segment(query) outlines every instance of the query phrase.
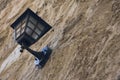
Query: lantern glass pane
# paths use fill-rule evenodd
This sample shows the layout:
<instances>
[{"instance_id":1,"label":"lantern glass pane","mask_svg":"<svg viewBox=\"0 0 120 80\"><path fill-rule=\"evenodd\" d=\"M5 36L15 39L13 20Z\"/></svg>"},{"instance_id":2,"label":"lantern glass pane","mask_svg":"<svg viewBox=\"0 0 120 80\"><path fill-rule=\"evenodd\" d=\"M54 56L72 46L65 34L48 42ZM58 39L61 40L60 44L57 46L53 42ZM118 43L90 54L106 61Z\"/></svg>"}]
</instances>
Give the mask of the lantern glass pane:
<instances>
[{"instance_id":1,"label":"lantern glass pane","mask_svg":"<svg viewBox=\"0 0 120 80\"><path fill-rule=\"evenodd\" d=\"M24 28L25 28L25 20L22 24L21 22L21 27Z\"/></svg>"},{"instance_id":2,"label":"lantern glass pane","mask_svg":"<svg viewBox=\"0 0 120 80\"><path fill-rule=\"evenodd\" d=\"M24 31L25 29L25 23L23 23L21 29L21 35Z\"/></svg>"},{"instance_id":3,"label":"lantern glass pane","mask_svg":"<svg viewBox=\"0 0 120 80\"><path fill-rule=\"evenodd\" d=\"M37 24L37 20L35 19L31 16L30 15L30 19L29 19L32 23L36 25Z\"/></svg>"},{"instance_id":4,"label":"lantern glass pane","mask_svg":"<svg viewBox=\"0 0 120 80\"><path fill-rule=\"evenodd\" d=\"M31 35L33 31L29 28L27 28L26 31L27 34L30 35Z\"/></svg>"},{"instance_id":5,"label":"lantern glass pane","mask_svg":"<svg viewBox=\"0 0 120 80\"><path fill-rule=\"evenodd\" d=\"M36 28L35 27L31 22L28 22L28 26L32 29Z\"/></svg>"},{"instance_id":6,"label":"lantern glass pane","mask_svg":"<svg viewBox=\"0 0 120 80\"><path fill-rule=\"evenodd\" d=\"M17 25L16 29L20 28L21 27L21 23Z\"/></svg>"},{"instance_id":7,"label":"lantern glass pane","mask_svg":"<svg viewBox=\"0 0 120 80\"><path fill-rule=\"evenodd\" d=\"M20 36L20 32L19 31L16 35L16 39L17 38Z\"/></svg>"},{"instance_id":8,"label":"lantern glass pane","mask_svg":"<svg viewBox=\"0 0 120 80\"><path fill-rule=\"evenodd\" d=\"M20 27L16 29L16 33L19 33L21 29Z\"/></svg>"},{"instance_id":9,"label":"lantern glass pane","mask_svg":"<svg viewBox=\"0 0 120 80\"><path fill-rule=\"evenodd\" d=\"M36 33L40 35L41 33L41 29L40 31L37 27L35 30Z\"/></svg>"},{"instance_id":10,"label":"lantern glass pane","mask_svg":"<svg viewBox=\"0 0 120 80\"><path fill-rule=\"evenodd\" d=\"M32 36L35 40L36 39L38 38L38 35L35 33L33 33Z\"/></svg>"},{"instance_id":11,"label":"lantern glass pane","mask_svg":"<svg viewBox=\"0 0 120 80\"><path fill-rule=\"evenodd\" d=\"M21 35L24 31L24 28L21 29Z\"/></svg>"},{"instance_id":12,"label":"lantern glass pane","mask_svg":"<svg viewBox=\"0 0 120 80\"><path fill-rule=\"evenodd\" d=\"M42 32L44 30L44 26L39 23L38 26L38 27Z\"/></svg>"}]
</instances>

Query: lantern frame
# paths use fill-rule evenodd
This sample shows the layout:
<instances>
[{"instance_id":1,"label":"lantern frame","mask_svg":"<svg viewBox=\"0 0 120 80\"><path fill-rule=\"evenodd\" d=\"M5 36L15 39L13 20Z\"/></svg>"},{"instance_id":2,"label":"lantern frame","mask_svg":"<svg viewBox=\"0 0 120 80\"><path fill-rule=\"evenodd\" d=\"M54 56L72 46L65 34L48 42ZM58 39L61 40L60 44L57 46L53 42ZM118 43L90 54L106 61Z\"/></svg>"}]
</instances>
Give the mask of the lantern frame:
<instances>
[{"instance_id":1,"label":"lantern frame","mask_svg":"<svg viewBox=\"0 0 120 80\"><path fill-rule=\"evenodd\" d=\"M15 35L15 39L17 42L17 43L21 45L21 49L20 52L23 52L24 48L25 49L28 51L42 62L39 64L43 67L49 58L50 55L52 51L48 46L46 53L45 53L41 51L37 52L39 51L35 51L29 48L30 46L36 42L49 31L52 27L47 23L40 17L36 14L30 9L28 8L21 16L17 18L17 19L11 26L14 30ZM36 35L39 37L35 38L35 35L33 34L38 34ZM36 25L35 22L32 21L36 21ZM32 25L33 23L35 25ZM34 29L31 28L35 27L34 28ZM30 24L31 22L32 24ZM29 29L31 30L28 30Z\"/></svg>"},{"instance_id":2,"label":"lantern frame","mask_svg":"<svg viewBox=\"0 0 120 80\"><path fill-rule=\"evenodd\" d=\"M18 44L28 46L28 47L35 43L36 42L45 34L52 28L49 24L45 22L42 18L35 14L32 10L28 8L11 26L15 31L15 38ZM31 29L31 34L29 33L27 33L27 29L29 29L29 32ZM21 29L19 33L17 33L17 29ZM33 27L28 26L30 25L34 26L34 29L31 28ZM36 24L34 23L36 20ZM23 28L23 32L22 30ZM40 31L41 29L41 33ZM35 37L36 36L38 37Z\"/></svg>"}]
</instances>

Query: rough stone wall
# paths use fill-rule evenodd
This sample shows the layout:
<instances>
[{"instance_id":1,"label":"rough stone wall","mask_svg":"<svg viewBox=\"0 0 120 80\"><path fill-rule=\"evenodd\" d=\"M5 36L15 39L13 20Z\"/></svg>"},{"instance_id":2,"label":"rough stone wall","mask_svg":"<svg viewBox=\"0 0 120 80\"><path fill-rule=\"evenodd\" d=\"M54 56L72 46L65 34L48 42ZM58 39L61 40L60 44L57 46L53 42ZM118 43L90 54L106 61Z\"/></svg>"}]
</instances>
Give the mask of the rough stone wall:
<instances>
[{"instance_id":1,"label":"rough stone wall","mask_svg":"<svg viewBox=\"0 0 120 80\"><path fill-rule=\"evenodd\" d=\"M3 68L2 72L0 72L0 79L3 80L119 80L120 72L120 67L119 69L120 63L120 8L120 1L118 0L11 0L9 3L9 0L6 0L8 4L4 4L4 8L1 6L0 11L0 46L0 66L1 64L0 70ZM12 63L7 62L6 66L4 69L2 66L6 60L10 58L12 53L16 52L17 45L14 41L12 35L13 30L10 28L10 24L17 19L18 16L24 12L26 8L30 7L34 12L38 12L38 15L41 17L53 27L51 31L50 31L36 43L35 43L31 48L35 50L39 50L44 47L44 46L49 45L53 50L52 54L49 60L43 69L39 70L35 69L35 67L33 63L34 59L34 57L26 51L25 51L17 58L12 56L12 58L14 62ZM0 5L1 3L2 0L0 2Z\"/></svg>"}]
</instances>

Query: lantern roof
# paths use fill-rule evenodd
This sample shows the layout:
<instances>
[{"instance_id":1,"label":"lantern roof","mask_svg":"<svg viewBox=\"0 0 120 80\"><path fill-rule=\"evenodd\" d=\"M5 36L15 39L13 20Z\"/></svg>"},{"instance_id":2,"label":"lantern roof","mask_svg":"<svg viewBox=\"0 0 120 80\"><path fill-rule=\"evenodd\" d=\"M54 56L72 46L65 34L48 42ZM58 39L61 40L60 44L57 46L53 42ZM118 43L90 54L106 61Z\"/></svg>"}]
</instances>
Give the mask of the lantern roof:
<instances>
[{"instance_id":1,"label":"lantern roof","mask_svg":"<svg viewBox=\"0 0 120 80\"><path fill-rule=\"evenodd\" d=\"M11 26L14 30L20 22L29 15L33 17L39 22L46 26L49 26L50 28L49 24L48 24L42 19L40 18L42 17L40 17L31 10L32 9L27 8L25 12L19 17L18 17L14 23L12 24L11 25Z\"/></svg>"}]
</instances>

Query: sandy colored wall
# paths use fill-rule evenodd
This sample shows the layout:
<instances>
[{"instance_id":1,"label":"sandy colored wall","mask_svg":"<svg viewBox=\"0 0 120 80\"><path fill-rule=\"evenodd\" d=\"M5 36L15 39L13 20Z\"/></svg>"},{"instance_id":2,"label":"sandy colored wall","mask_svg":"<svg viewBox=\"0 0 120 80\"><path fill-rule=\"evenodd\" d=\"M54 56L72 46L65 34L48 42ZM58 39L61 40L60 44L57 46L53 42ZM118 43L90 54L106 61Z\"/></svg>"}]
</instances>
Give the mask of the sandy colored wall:
<instances>
[{"instance_id":1,"label":"sandy colored wall","mask_svg":"<svg viewBox=\"0 0 120 80\"><path fill-rule=\"evenodd\" d=\"M120 14L120 1L118 0L1 0L0 3L0 79L3 80L119 80L120 70ZM26 51L22 52L24 53L19 53L19 46L15 42L13 36L13 31L11 27L10 29L10 26L28 7L32 9L34 12L38 12L38 15L42 18L52 26L52 29L43 37L36 43L31 47L31 48L35 50L39 50L43 48L44 46L49 45L52 49L53 51L51 56L49 60L43 69L37 70L34 65L33 60L34 62L34 57Z\"/></svg>"}]
</instances>

